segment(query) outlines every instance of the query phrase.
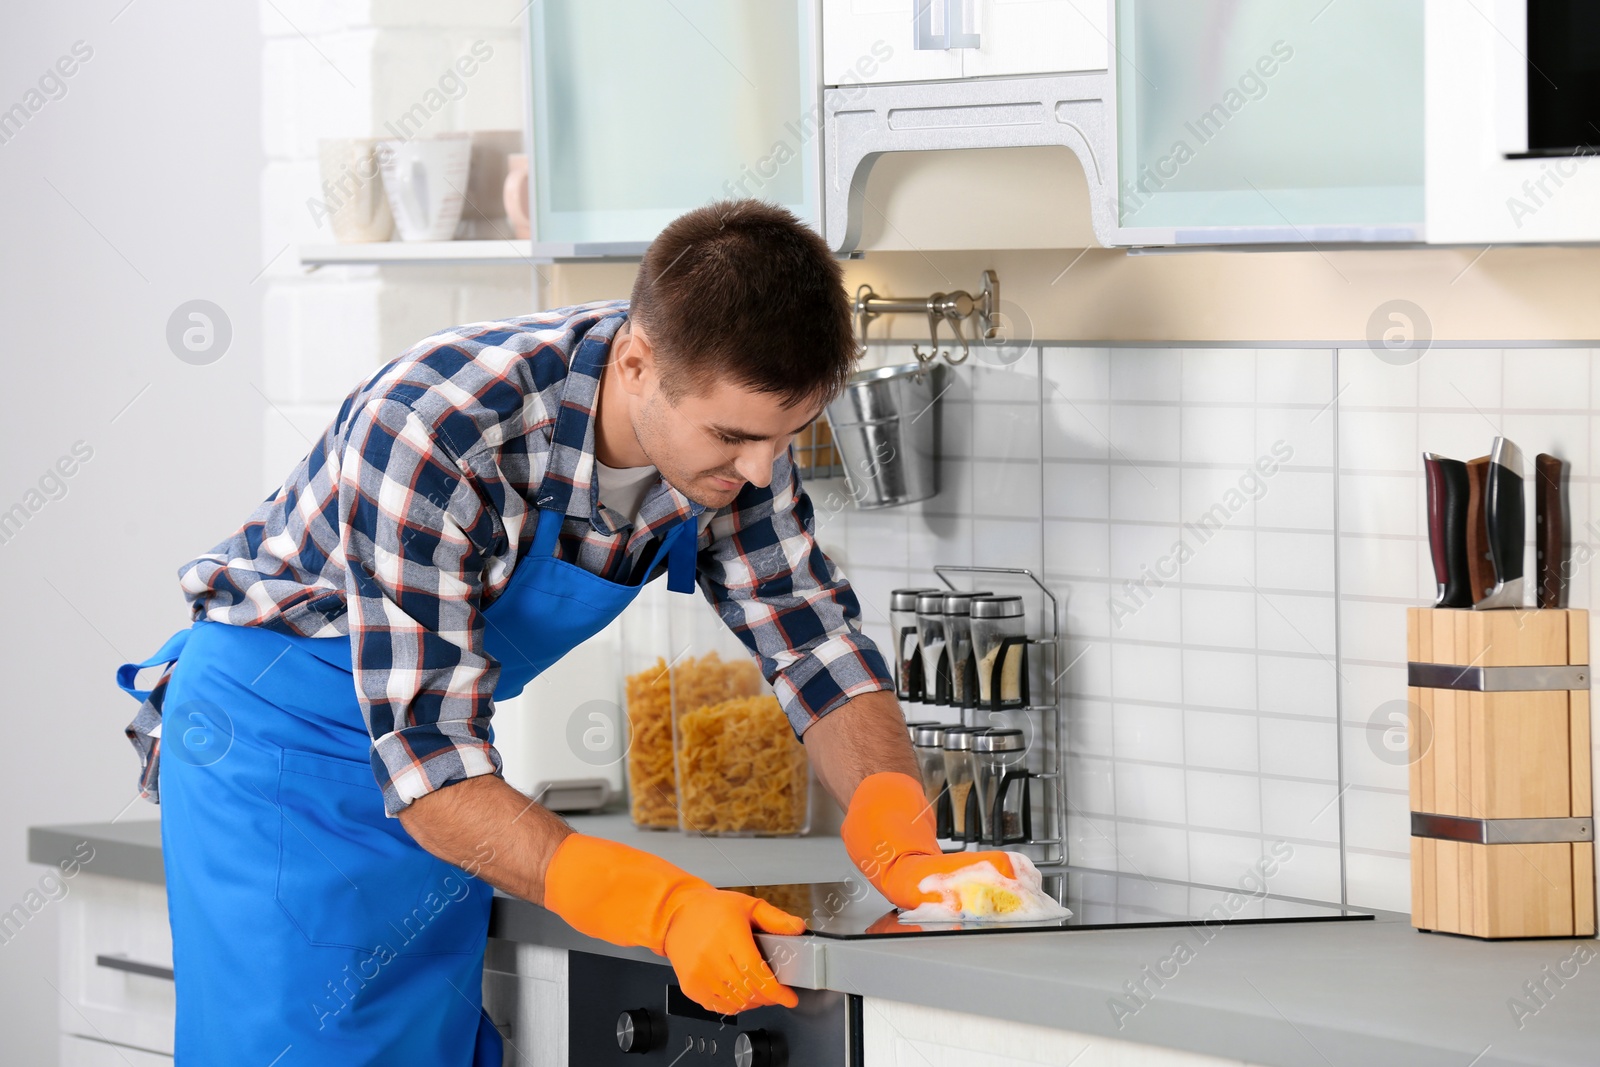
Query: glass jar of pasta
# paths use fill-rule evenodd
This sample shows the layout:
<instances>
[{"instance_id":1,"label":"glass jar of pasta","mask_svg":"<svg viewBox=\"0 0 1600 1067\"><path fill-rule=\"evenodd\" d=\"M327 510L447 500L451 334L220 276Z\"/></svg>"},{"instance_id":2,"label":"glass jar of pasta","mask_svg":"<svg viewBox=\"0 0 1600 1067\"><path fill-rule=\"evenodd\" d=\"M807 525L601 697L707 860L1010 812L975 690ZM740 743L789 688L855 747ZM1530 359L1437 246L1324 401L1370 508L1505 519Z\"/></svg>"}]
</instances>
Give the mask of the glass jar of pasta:
<instances>
[{"instance_id":1,"label":"glass jar of pasta","mask_svg":"<svg viewBox=\"0 0 1600 1067\"><path fill-rule=\"evenodd\" d=\"M783 836L803 834L809 827L810 767L807 753L748 653L710 651L696 660L687 660L672 669L672 707L679 825L683 831L706 835Z\"/></svg>"}]
</instances>

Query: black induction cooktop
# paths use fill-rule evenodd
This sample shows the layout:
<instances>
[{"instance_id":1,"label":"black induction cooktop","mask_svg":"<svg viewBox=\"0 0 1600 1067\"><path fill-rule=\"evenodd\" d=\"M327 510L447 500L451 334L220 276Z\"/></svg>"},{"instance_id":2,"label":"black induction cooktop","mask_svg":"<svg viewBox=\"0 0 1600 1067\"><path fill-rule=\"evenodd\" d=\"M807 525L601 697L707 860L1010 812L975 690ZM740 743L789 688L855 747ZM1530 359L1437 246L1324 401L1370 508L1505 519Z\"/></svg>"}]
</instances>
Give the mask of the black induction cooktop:
<instances>
[{"instance_id":1,"label":"black induction cooktop","mask_svg":"<svg viewBox=\"0 0 1600 1067\"><path fill-rule=\"evenodd\" d=\"M765 899L783 910L807 918L808 932L823 937L843 939L1125 928L1369 920L1375 916L1340 905L1279 896L1258 887L1232 889L1147 877L1130 873L1070 867L1044 874L1042 889L1073 912L1068 918L1025 922L977 922L901 923L897 910L863 879L729 888Z\"/></svg>"}]
</instances>

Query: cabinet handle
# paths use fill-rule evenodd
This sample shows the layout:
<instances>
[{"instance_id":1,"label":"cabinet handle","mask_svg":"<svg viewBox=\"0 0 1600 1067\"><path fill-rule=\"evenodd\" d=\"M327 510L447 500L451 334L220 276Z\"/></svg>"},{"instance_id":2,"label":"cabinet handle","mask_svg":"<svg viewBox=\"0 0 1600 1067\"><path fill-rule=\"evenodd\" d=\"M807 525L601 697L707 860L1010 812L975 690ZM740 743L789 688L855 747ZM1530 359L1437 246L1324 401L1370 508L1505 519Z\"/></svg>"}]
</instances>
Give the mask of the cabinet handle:
<instances>
[{"instance_id":1,"label":"cabinet handle","mask_svg":"<svg viewBox=\"0 0 1600 1067\"><path fill-rule=\"evenodd\" d=\"M981 35L974 30L970 31L966 28L976 22L970 7L975 0L912 0L914 9L914 47L919 50L945 50L981 47ZM934 28L935 9L942 15L942 26L937 33Z\"/></svg>"},{"instance_id":2,"label":"cabinet handle","mask_svg":"<svg viewBox=\"0 0 1600 1067\"><path fill-rule=\"evenodd\" d=\"M174 968L134 960L122 955L96 955L95 962L97 966L128 973L168 980L174 980Z\"/></svg>"}]
</instances>

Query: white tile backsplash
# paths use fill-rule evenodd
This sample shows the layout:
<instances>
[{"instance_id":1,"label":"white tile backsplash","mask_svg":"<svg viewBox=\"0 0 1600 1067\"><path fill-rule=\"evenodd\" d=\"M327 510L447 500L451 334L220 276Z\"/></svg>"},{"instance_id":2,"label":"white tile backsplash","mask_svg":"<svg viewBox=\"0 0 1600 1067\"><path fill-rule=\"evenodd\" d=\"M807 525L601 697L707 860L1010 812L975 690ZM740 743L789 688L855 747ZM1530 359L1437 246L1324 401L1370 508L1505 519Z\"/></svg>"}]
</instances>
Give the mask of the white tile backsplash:
<instances>
[{"instance_id":1,"label":"white tile backsplash","mask_svg":"<svg viewBox=\"0 0 1600 1067\"><path fill-rule=\"evenodd\" d=\"M1109 517L1131 521L1164 522L1180 522L1180 471L1172 467L1153 467L1114 463L1109 470ZM1057 506L1047 501L1047 510Z\"/></svg>"},{"instance_id":2,"label":"white tile backsplash","mask_svg":"<svg viewBox=\"0 0 1600 1067\"><path fill-rule=\"evenodd\" d=\"M1337 779L1338 768L1336 726L1330 721L1320 722L1265 714L1258 718L1258 728L1261 774L1266 775L1320 780L1331 787Z\"/></svg>"},{"instance_id":3,"label":"white tile backsplash","mask_svg":"<svg viewBox=\"0 0 1600 1067\"><path fill-rule=\"evenodd\" d=\"M1182 350L1174 348L1149 348L1145 349L1115 349L1110 353L1109 399L1119 401L1180 401L1182 382Z\"/></svg>"},{"instance_id":4,"label":"white tile backsplash","mask_svg":"<svg viewBox=\"0 0 1600 1067\"><path fill-rule=\"evenodd\" d=\"M1063 600L1070 856L1075 863L1232 885L1274 841L1293 851L1270 883L1275 893L1398 908L1409 908L1408 768L1392 747L1392 711L1405 705L1404 607L1430 597L1433 582L1422 521L1421 449L1467 458L1487 453L1492 436L1503 429L1530 455L1551 450L1575 462L1568 488L1574 542L1600 541L1600 516L1591 530L1590 457L1600 463L1600 381L1590 349L1434 349L1409 366L1390 365L1368 349L1093 348L1049 345L1009 366L958 369L943 416L942 495L920 506L840 516L823 534L860 589L868 634L887 632L881 608L892 586L930 581L933 562L1029 567ZM1572 603L1587 605L1600 590L1600 560L1575 568Z\"/></svg>"},{"instance_id":5,"label":"white tile backsplash","mask_svg":"<svg viewBox=\"0 0 1600 1067\"><path fill-rule=\"evenodd\" d=\"M1190 769L1186 774L1187 820L1193 826L1250 833L1261 833L1262 822L1260 778L1253 774L1233 774Z\"/></svg>"},{"instance_id":6,"label":"white tile backsplash","mask_svg":"<svg viewBox=\"0 0 1600 1067\"><path fill-rule=\"evenodd\" d=\"M1238 713L1186 708L1183 721L1184 761L1189 767L1255 773L1259 768L1260 743L1258 735L1258 717L1252 713Z\"/></svg>"},{"instance_id":7,"label":"white tile backsplash","mask_svg":"<svg viewBox=\"0 0 1600 1067\"><path fill-rule=\"evenodd\" d=\"M1182 593L1182 639L1186 644L1204 646L1222 646L1254 650L1256 646L1255 614L1251 609L1254 599L1253 592L1234 590L1220 590L1185 587Z\"/></svg>"},{"instance_id":8,"label":"white tile backsplash","mask_svg":"<svg viewBox=\"0 0 1600 1067\"><path fill-rule=\"evenodd\" d=\"M1252 350L1256 366L1256 402L1265 405L1311 405L1318 409L1333 399L1333 351L1329 349Z\"/></svg>"},{"instance_id":9,"label":"white tile backsplash","mask_svg":"<svg viewBox=\"0 0 1600 1067\"><path fill-rule=\"evenodd\" d=\"M1344 410L1369 407L1395 407L1414 408L1418 401L1419 374L1417 361L1406 364L1391 363L1370 348L1342 348L1338 353L1339 404Z\"/></svg>"},{"instance_id":10,"label":"white tile backsplash","mask_svg":"<svg viewBox=\"0 0 1600 1067\"><path fill-rule=\"evenodd\" d=\"M1242 466L1252 464L1256 457L1253 408L1218 406L1214 407L1185 407L1181 417L1181 457L1185 462L1222 464Z\"/></svg>"},{"instance_id":11,"label":"white tile backsplash","mask_svg":"<svg viewBox=\"0 0 1600 1067\"><path fill-rule=\"evenodd\" d=\"M1255 355L1253 350L1205 349L1186 349L1181 353L1181 399L1187 405L1208 402L1233 403L1254 403L1256 388Z\"/></svg>"},{"instance_id":12,"label":"white tile backsplash","mask_svg":"<svg viewBox=\"0 0 1600 1067\"><path fill-rule=\"evenodd\" d=\"M1186 649L1182 653L1183 686L1183 703L1203 707L1254 710L1256 706L1255 654Z\"/></svg>"},{"instance_id":13,"label":"white tile backsplash","mask_svg":"<svg viewBox=\"0 0 1600 1067\"><path fill-rule=\"evenodd\" d=\"M1112 403L1109 414L1109 446L1112 457L1134 464L1146 463L1177 462L1181 458L1180 431L1180 409L1174 404L1142 404Z\"/></svg>"},{"instance_id":14,"label":"white tile backsplash","mask_svg":"<svg viewBox=\"0 0 1600 1067\"><path fill-rule=\"evenodd\" d=\"M1515 349L1506 353L1504 363L1503 406L1508 409L1568 409L1584 411L1589 407L1590 350L1576 348Z\"/></svg>"},{"instance_id":15,"label":"white tile backsplash","mask_svg":"<svg viewBox=\"0 0 1600 1067\"><path fill-rule=\"evenodd\" d=\"M1498 349L1463 349L1451 350L1432 348L1419 361L1419 402L1423 407L1451 409L1460 408L1495 409L1501 407L1503 365L1502 352Z\"/></svg>"}]
</instances>

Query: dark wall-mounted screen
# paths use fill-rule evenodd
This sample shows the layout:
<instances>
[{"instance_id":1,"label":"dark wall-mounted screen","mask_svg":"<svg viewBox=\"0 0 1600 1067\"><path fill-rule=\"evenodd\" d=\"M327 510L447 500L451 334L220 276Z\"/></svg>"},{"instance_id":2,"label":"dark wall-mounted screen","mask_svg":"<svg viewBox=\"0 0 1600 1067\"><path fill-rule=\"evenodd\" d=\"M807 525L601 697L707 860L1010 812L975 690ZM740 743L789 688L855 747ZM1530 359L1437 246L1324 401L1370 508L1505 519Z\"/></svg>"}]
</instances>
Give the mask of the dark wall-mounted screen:
<instances>
[{"instance_id":1,"label":"dark wall-mounted screen","mask_svg":"<svg viewBox=\"0 0 1600 1067\"><path fill-rule=\"evenodd\" d=\"M1600 150L1600 3L1595 0L1528 0L1528 48L1529 154L1565 154L1578 150Z\"/></svg>"}]
</instances>

